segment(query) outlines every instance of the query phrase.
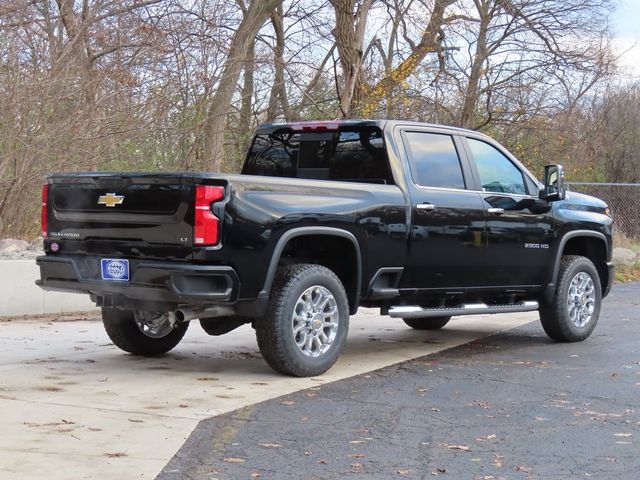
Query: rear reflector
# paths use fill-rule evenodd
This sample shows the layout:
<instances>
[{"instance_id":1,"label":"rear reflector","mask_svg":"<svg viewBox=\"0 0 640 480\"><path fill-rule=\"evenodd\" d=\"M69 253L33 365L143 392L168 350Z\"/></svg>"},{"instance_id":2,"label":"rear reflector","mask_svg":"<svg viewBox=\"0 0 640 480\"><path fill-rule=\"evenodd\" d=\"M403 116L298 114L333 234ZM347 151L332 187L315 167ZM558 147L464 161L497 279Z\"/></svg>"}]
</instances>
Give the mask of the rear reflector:
<instances>
[{"instance_id":1,"label":"rear reflector","mask_svg":"<svg viewBox=\"0 0 640 480\"><path fill-rule=\"evenodd\" d=\"M195 187L195 211L194 234L193 245L215 245L219 243L219 219L213 213L211 208L213 203L223 199L225 194L224 187L218 186L199 185Z\"/></svg>"},{"instance_id":2,"label":"rear reflector","mask_svg":"<svg viewBox=\"0 0 640 480\"><path fill-rule=\"evenodd\" d=\"M41 231L42 237L46 237L48 232L47 227L47 211L49 191L49 184L44 184L42 188L42 195L41 218Z\"/></svg>"}]
</instances>

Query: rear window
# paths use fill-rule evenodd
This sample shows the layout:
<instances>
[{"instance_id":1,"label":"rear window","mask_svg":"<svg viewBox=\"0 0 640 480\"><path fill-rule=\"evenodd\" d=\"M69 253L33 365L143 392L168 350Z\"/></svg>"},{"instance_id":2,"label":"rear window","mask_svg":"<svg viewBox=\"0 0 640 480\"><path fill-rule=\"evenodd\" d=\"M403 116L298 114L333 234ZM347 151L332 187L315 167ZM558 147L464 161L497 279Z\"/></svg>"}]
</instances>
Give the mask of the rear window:
<instances>
[{"instance_id":1,"label":"rear window","mask_svg":"<svg viewBox=\"0 0 640 480\"><path fill-rule=\"evenodd\" d=\"M285 129L269 134L261 134L256 136L246 159L242 173L252 175L333 180L387 184L394 184L388 164L386 150L381 130L374 127L343 129L336 132L295 132Z\"/></svg>"},{"instance_id":2,"label":"rear window","mask_svg":"<svg viewBox=\"0 0 640 480\"><path fill-rule=\"evenodd\" d=\"M424 132L406 132L407 143L410 153L410 163L412 176L418 186L456 189L465 189L464 177L459 158L453 139L450 135Z\"/></svg>"}]
</instances>

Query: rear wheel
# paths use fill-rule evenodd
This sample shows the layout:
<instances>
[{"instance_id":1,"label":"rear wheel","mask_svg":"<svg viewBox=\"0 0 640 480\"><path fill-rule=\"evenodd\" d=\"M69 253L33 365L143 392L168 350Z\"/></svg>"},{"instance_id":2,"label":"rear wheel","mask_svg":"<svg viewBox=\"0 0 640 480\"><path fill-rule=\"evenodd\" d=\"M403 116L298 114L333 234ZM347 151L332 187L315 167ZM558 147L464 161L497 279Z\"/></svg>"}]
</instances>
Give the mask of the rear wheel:
<instances>
[{"instance_id":1,"label":"rear wheel","mask_svg":"<svg viewBox=\"0 0 640 480\"><path fill-rule=\"evenodd\" d=\"M266 315L255 321L256 336L260 350L264 358L273 369L284 374L301 377L319 375L328 370L336 361L345 343L349 325L349 311L347 297L343 286L338 277L330 270L320 265L308 264L294 264L279 268L271 293L270 302Z\"/></svg>"},{"instance_id":2,"label":"rear wheel","mask_svg":"<svg viewBox=\"0 0 640 480\"><path fill-rule=\"evenodd\" d=\"M413 318L403 318L404 323L413 329L422 330L437 330L442 328L448 323L452 316L443 316L441 317Z\"/></svg>"},{"instance_id":3,"label":"rear wheel","mask_svg":"<svg viewBox=\"0 0 640 480\"><path fill-rule=\"evenodd\" d=\"M172 312L159 312L123 310L112 308L102 308L102 314L103 324L109 337L116 346L126 352L143 356L155 356L163 354L174 348L182 339L188 329L188 322L177 323Z\"/></svg>"},{"instance_id":4,"label":"rear wheel","mask_svg":"<svg viewBox=\"0 0 640 480\"><path fill-rule=\"evenodd\" d=\"M540 317L543 328L549 337L556 341L563 342L573 342L585 340L593 332L599 317L602 295L600 280L597 270L589 259L581 256L568 255L562 257L558 274L556 289L554 296L550 301L542 303L540 310Z\"/></svg>"}]
</instances>

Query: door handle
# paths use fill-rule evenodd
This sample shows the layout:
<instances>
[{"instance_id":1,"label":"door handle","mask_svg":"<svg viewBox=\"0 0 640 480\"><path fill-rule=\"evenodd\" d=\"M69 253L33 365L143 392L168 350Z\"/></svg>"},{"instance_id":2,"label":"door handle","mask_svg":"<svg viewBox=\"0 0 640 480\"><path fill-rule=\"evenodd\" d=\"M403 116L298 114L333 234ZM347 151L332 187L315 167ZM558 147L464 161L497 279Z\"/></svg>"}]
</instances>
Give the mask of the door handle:
<instances>
[{"instance_id":1,"label":"door handle","mask_svg":"<svg viewBox=\"0 0 640 480\"><path fill-rule=\"evenodd\" d=\"M421 204L417 204L416 207L418 210L431 211L435 210L436 206L432 204L428 203L419 203Z\"/></svg>"},{"instance_id":2,"label":"door handle","mask_svg":"<svg viewBox=\"0 0 640 480\"><path fill-rule=\"evenodd\" d=\"M488 208L487 212L497 215L501 215L506 211L502 208Z\"/></svg>"}]
</instances>

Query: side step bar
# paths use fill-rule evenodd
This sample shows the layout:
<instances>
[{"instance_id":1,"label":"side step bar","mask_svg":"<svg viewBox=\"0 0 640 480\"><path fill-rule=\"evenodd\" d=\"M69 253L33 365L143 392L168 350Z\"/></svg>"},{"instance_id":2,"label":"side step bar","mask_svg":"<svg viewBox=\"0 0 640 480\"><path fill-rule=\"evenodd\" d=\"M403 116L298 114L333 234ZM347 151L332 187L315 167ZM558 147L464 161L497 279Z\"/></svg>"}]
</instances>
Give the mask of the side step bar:
<instances>
[{"instance_id":1,"label":"side step bar","mask_svg":"<svg viewBox=\"0 0 640 480\"><path fill-rule=\"evenodd\" d=\"M388 315L394 318L423 318L445 316L470 315L483 314L509 313L535 311L540 307L538 301L523 301L515 304L493 305L488 305L483 303L475 304L464 304L457 307L425 308L418 306L395 306L390 308Z\"/></svg>"}]
</instances>

